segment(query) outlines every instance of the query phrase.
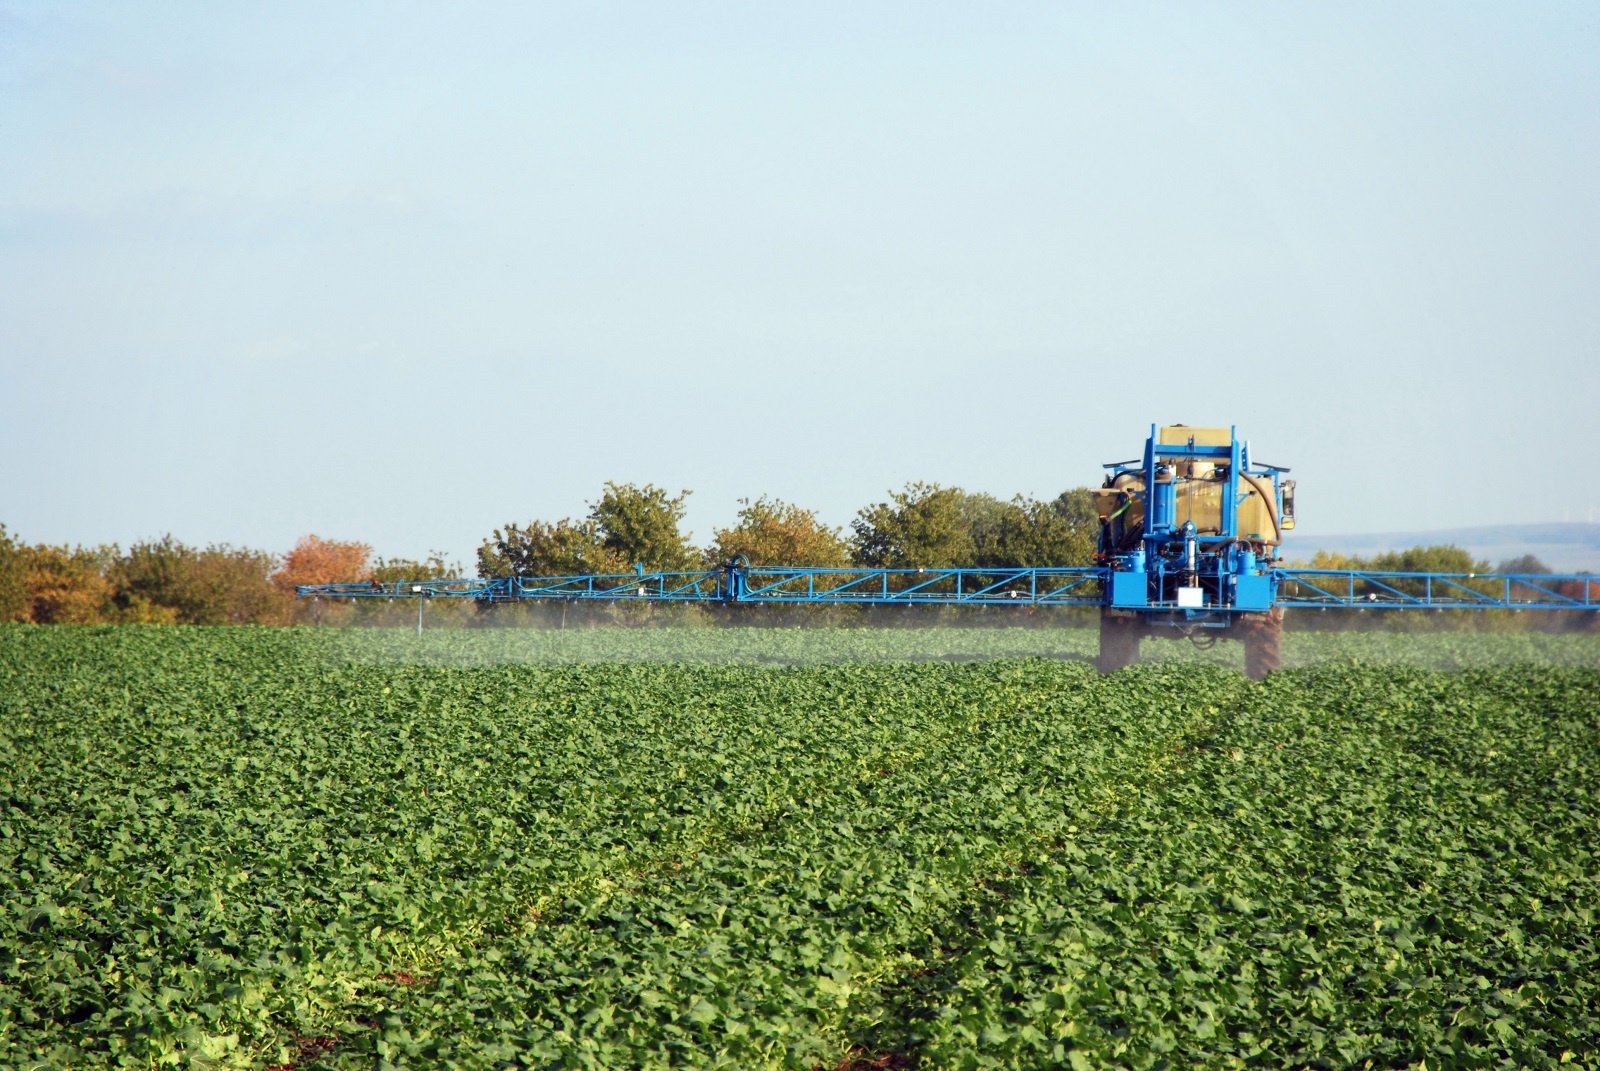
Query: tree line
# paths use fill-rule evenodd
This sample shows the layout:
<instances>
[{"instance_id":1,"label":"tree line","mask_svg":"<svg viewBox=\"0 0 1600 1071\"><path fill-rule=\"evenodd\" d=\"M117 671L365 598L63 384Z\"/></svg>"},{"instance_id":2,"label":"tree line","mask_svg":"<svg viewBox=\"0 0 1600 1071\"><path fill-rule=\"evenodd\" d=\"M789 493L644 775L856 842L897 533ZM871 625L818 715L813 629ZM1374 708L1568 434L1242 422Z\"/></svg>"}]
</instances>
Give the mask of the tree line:
<instances>
[{"instance_id":1,"label":"tree line","mask_svg":"<svg viewBox=\"0 0 1600 1071\"><path fill-rule=\"evenodd\" d=\"M916 481L859 510L846 529L828 526L810 509L767 497L741 500L733 525L714 529L708 544L696 546L682 528L689 491L674 494L652 484L607 483L583 516L497 527L475 552L477 576L551 576L713 568L738 558L755 565L883 568L1071 566L1091 564L1100 526L1089 489L1072 488L1048 500L1019 495L1009 499ZM263 624L401 624L415 612L400 601L298 600L295 588L307 584L435 579L465 575L438 552L422 560L374 557L370 544L306 535L285 555L226 545L190 546L169 535L129 546L73 547L22 543L0 524L0 621L46 623ZM1419 547L1366 559L1318 553L1310 567L1442 572L1489 572L1492 567L1457 547ZM535 605L499 608L491 615L465 601L442 600L428 612L434 624L566 621L566 608ZM698 621L707 614L700 608L612 605L586 606L578 611L581 622ZM871 615L848 607L743 608L786 620L853 622ZM1548 573L1543 563L1530 556L1499 564L1501 572ZM964 620L958 612L928 616ZM998 611L1016 618L1014 607Z\"/></svg>"},{"instance_id":2,"label":"tree line","mask_svg":"<svg viewBox=\"0 0 1600 1071\"><path fill-rule=\"evenodd\" d=\"M296 585L348 579L397 579L445 574L444 562L437 556L425 562L374 558L365 543L334 541L308 534L285 555L222 544L196 548L169 536L136 543L125 550L115 545L91 547L22 543L0 524L0 621L46 624L247 624L284 625L312 619L294 593Z\"/></svg>"},{"instance_id":3,"label":"tree line","mask_svg":"<svg viewBox=\"0 0 1600 1071\"><path fill-rule=\"evenodd\" d=\"M741 500L735 524L714 530L707 546L696 548L681 529L688 491L673 495L653 485L607 484L585 517L500 527L477 551L480 576L547 576L628 572L635 569L679 571L713 567L741 556L753 564L881 567L1080 565L1092 560L1099 524L1088 489L1070 490L1047 502L1020 495L1011 500L915 481L883 501L860 509L847 532L825 525L812 510L766 497Z\"/></svg>"},{"instance_id":4,"label":"tree line","mask_svg":"<svg viewBox=\"0 0 1600 1071\"><path fill-rule=\"evenodd\" d=\"M742 500L734 524L714 530L709 544L696 546L682 528L689 491L673 494L654 485L608 482L583 517L502 525L476 551L477 576L540 576L711 568L740 556L754 564L882 567L1049 565L1085 565L1094 553L1098 524L1088 490L1072 489L1047 502L1020 495L1009 500L918 481L861 510L846 530L825 525L811 509L765 497ZM307 584L433 579L464 575L439 552L421 560L374 557L369 543L307 535L283 555L225 544L196 547L168 535L124 548L26 544L0 525L0 621L89 624L116 623L187 624L401 623L412 610L373 599L357 605L296 599L295 588ZM473 607L459 604L430 611L440 623L470 620ZM625 618L639 608L595 608L598 619Z\"/></svg>"}]
</instances>

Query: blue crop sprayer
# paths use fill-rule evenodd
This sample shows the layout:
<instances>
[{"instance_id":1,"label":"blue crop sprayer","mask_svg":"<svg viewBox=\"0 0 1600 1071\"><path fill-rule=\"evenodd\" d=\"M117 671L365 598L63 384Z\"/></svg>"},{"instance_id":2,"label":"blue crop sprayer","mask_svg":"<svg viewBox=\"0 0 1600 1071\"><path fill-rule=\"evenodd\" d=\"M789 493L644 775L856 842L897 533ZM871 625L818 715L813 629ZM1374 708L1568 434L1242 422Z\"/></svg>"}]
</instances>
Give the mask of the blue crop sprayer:
<instances>
[{"instance_id":1,"label":"blue crop sprayer","mask_svg":"<svg viewBox=\"0 0 1600 1071\"><path fill-rule=\"evenodd\" d=\"M1488 609L1595 611L1600 608L1600 577L1581 575L1410 572L1297 568L1281 563L1282 534L1294 527L1294 485L1286 468L1256 462L1235 429L1153 425L1140 458L1108 464L1103 486L1093 491L1101 532L1093 566L904 568L769 566L738 559L706 570L565 576L529 576L299 586L300 597L351 599L465 598L494 603L530 600L778 604L1100 606L1099 668L1108 673L1136 661L1141 637L1163 628L1206 642L1226 635L1244 642L1247 674L1258 679L1281 665L1283 617L1287 607L1354 608L1379 610Z\"/></svg>"}]
</instances>

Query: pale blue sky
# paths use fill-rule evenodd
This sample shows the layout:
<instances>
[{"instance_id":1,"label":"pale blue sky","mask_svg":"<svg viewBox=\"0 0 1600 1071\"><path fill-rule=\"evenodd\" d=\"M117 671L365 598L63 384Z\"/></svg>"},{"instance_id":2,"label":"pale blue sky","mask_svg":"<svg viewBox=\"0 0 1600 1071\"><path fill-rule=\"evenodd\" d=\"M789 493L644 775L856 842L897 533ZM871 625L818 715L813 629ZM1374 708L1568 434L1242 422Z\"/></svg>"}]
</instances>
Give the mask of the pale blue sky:
<instances>
[{"instance_id":1,"label":"pale blue sky","mask_svg":"<svg viewBox=\"0 0 1600 1071\"><path fill-rule=\"evenodd\" d=\"M1071 4L11 4L0 5L0 518L26 541L123 543L164 534L285 551L302 532L370 542L381 555L469 557L495 525L582 514L607 478L691 489L689 524L701 539L761 492L813 507L835 525L911 478L1040 497L1098 480L1100 463L1135 455L1151 422L1236 423L1263 459L1296 468L1303 534L1600 518L1592 445L1600 391L1600 13L1594 4L1083 5Z\"/></svg>"}]
</instances>

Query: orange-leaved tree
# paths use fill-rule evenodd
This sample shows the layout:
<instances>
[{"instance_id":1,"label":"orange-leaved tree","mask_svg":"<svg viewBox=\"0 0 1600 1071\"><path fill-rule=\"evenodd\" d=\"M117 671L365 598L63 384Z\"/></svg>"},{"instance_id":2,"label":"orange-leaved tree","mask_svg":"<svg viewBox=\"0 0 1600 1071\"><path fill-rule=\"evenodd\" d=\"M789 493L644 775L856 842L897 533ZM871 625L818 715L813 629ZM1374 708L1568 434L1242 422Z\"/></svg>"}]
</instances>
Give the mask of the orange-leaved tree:
<instances>
[{"instance_id":1,"label":"orange-leaved tree","mask_svg":"<svg viewBox=\"0 0 1600 1071\"><path fill-rule=\"evenodd\" d=\"M299 585L365 581L371 577L371 546L362 542L330 540L311 534L302 537L285 557L273 577L274 584L291 593Z\"/></svg>"},{"instance_id":2,"label":"orange-leaved tree","mask_svg":"<svg viewBox=\"0 0 1600 1071\"><path fill-rule=\"evenodd\" d=\"M90 624L106 620L112 610L113 587L104 574L114 549L55 546L41 544L24 550L25 576L26 619L39 624Z\"/></svg>"},{"instance_id":3,"label":"orange-leaved tree","mask_svg":"<svg viewBox=\"0 0 1600 1071\"><path fill-rule=\"evenodd\" d=\"M301 538L286 556L272 577L273 583L285 594L293 596L298 585L367 581L371 579L371 546L361 542L323 539L313 533ZM321 618L312 605L303 603L297 606L296 616L302 618Z\"/></svg>"}]
</instances>

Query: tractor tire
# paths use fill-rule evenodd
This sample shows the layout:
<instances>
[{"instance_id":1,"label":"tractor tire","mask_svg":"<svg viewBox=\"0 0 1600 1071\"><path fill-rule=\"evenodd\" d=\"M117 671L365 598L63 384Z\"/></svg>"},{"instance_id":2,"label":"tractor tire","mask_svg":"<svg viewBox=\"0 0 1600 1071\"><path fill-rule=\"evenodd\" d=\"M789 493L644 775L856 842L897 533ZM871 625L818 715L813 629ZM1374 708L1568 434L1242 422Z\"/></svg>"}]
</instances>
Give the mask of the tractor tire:
<instances>
[{"instance_id":1,"label":"tractor tire","mask_svg":"<svg viewBox=\"0 0 1600 1071\"><path fill-rule=\"evenodd\" d=\"M1242 638L1245 648L1246 675L1254 680L1263 680L1270 673L1282 669L1283 610L1279 608L1252 617L1245 625Z\"/></svg>"},{"instance_id":2,"label":"tractor tire","mask_svg":"<svg viewBox=\"0 0 1600 1071\"><path fill-rule=\"evenodd\" d=\"M1101 608L1099 655L1097 665L1101 674L1108 674L1139 661L1140 643L1143 632L1143 625L1136 613Z\"/></svg>"}]
</instances>

